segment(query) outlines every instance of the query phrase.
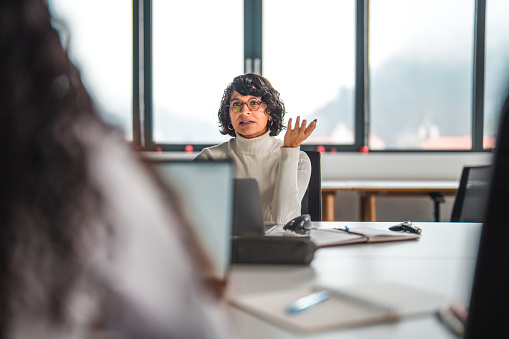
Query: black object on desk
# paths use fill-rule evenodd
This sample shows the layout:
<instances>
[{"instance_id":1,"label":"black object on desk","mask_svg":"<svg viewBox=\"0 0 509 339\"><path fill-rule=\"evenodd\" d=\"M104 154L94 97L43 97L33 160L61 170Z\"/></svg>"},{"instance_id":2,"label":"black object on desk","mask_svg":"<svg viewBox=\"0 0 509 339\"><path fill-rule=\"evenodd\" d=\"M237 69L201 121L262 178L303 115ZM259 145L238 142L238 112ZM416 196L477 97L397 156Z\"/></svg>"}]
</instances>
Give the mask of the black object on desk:
<instances>
[{"instance_id":1,"label":"black object on desk","mask_svg":"<svg viewBox=\"0 0 509 339\"><path fill-rule=\"evenodd\" d=\"M310 230L312 225L311 220L311 216L308 214L304 214L302 215L297 217L289 221L283 228L285 230L290 230L298 234L303 235L307 234Z\"/></svg>"},{"instance_id":2,"label":"black object on desk","mask_svg":"<svg viewBox=\"0 0 509 339\"><path fill-rule=\"evenodd\" d=\"M389 226L389 230L393 231L410 233L421 234L422 230L411 222L409 221L405 221L401 223L393 226Z\"/></svg>"},{"instance_id":3,"label":"black object on desk","mask_svg":"<svg viewBox=\"0 0 509 339\"><path fill-rule=\"evenodd\" d=\"M257 236L234 236L232 244L232 263L241 264L272 264L295 265L309 265L314 257L317 246L306 237L279 237Z\"/></svg>"}]
</instances>

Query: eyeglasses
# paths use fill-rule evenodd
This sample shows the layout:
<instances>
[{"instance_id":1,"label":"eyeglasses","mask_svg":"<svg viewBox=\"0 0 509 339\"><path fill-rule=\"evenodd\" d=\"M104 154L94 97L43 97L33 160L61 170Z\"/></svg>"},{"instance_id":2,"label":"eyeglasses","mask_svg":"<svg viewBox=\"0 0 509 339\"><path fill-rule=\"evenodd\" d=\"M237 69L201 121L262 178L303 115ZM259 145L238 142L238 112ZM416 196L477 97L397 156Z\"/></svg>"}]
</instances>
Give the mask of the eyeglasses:
<instances>
[{"instance_id":1,"label":"eyeglasses","mask_svg":"<svg viewBox=\"0 0 509 339\"><path fill-rule=\"evenodd\" d=\"M249 110L254 111L258 110L260 107L262 103L261 101L255 99L251 99L246 103L245 103L239 100L235 100L231 101L229 106L231 110L235 112L239 112L241 111L244 104L246 104Z\"/></svg>"}]
</instances>

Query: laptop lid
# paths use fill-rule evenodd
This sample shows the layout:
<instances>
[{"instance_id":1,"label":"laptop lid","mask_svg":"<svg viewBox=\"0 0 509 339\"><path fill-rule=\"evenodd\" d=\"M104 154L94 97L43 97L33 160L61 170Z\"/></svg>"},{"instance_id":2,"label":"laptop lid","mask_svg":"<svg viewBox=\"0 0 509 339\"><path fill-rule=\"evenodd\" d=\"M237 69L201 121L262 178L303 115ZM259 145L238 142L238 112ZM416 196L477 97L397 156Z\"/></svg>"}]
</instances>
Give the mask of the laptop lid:
<instances>
[{"instance_id":1,"label":"laptop lid","mask_svg":"<svg viewBox=\"0 0 509 339\"><path fill-rule=\"evenodd\" d=\"M509 338L509 326L507 326L507 307L509 303L509 97L505 103L501 117L495 152L484 221L482 229L470 302L469 313L465 331L465 338Z\"/></svg>"},{"instance_id":2,"label":"laptop lid","mask_svg":"<svg viewBox=\"0 0 509 339\"><path fill-rule=\"evenodd\" d=\"M233 230L232 235L264 235L264 222L260 195L257 180L250 178L245 178L243 179L235 179L234 182L235 187L234 206L234 214Z\"/></svg>"},{"instance_id":3,"label":"laptop lid","mask_svg":"<svg viewBox=\"0 0 509 339\"><path fill-rule=\"evenodd\" d=\"M231 244L233 193L233 164L229 161L198 162L179 160L148 159L157 172L169 185L175 189L183 201L183 205L186 209L184 213L188 218L195 229L196 233L206 252L213 263L214 278L225 280L227 271L229 267L231 258Z\"/></svg>"}]
</instances>

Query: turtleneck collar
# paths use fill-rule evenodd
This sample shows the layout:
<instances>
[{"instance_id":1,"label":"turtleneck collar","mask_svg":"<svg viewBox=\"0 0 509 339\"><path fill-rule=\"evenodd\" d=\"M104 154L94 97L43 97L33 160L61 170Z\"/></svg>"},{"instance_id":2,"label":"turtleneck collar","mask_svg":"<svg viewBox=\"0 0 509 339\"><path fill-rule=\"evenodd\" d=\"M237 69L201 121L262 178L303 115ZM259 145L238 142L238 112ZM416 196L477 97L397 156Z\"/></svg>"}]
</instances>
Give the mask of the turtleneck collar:
<instances>
[{"instance_id":1,"label":"turtleneck collar","mask_svg":"<svg viewBox=\"0 0 509 339\"><path fill-rule=\"evenodd\" d=\"M272 148L277 141L276 139L270 136L270 129L266 133L258 137L248 139L243 137L237 133L234 139L235 148L240 152L245 154L254 155L261 154L266 152Z\"/></svg>"}]
</instances>

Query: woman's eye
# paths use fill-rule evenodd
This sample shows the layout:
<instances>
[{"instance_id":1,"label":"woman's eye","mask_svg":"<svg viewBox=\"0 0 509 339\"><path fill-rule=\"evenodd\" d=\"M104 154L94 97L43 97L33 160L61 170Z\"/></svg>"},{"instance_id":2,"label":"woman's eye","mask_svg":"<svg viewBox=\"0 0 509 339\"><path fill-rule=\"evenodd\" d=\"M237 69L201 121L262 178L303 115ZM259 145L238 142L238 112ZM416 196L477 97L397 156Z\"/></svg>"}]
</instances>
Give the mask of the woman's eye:
<instances>
[{"instance_id":1,"label":"woman's eye","mask_svg":"<svg viewBox=\"0 0 509 339\"><path fill-rule=\"evenodd\" d=\"M240 106L240 102L232 102L231 106L232 104L232 107L239 107Z\"/></svg>"},{"instance_id":2,"label":"woman's eye","mask_svg":"<svg viewBox=\"0 0 509 339\"><path fill-rule=\"evenodd\" d=\"M248 103L251 105L260 105L260 102L256 100L252 100Z\"/></svg>"}]
</instances>

